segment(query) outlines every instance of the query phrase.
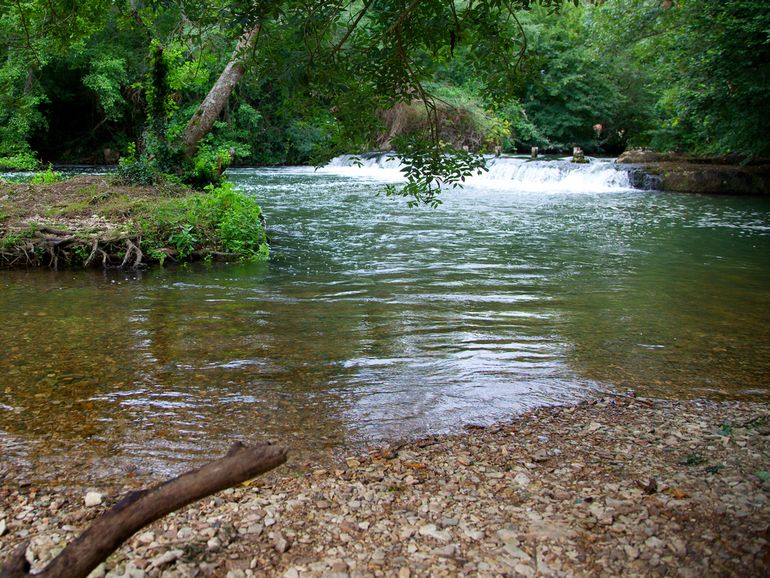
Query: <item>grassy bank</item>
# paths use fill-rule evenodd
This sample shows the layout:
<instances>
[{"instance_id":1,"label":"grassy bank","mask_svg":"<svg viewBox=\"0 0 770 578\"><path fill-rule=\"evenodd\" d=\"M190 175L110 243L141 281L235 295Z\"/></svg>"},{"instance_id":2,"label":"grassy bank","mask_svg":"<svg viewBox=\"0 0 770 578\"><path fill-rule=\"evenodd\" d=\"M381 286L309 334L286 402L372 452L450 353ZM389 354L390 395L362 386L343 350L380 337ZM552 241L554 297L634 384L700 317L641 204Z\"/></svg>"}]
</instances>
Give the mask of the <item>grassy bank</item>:
<instances>
[{"instance_id":1,"label":"grassy bank","mask_svg":"<svg viewBox=\"0 0 770 578\"><path fill-rule=\"evenodd\" d=\"M267 259L268 247L260 208L252 198L238 191L229 183L202 192L172 184L143 187L121 185L104 176L81 176L64 180L51 176L28 183L13 183L0 180L0 268L43 266L53 269L99 267L139 267L154 263L181 262L202 259Z\"/></svg>"}]
</instances>

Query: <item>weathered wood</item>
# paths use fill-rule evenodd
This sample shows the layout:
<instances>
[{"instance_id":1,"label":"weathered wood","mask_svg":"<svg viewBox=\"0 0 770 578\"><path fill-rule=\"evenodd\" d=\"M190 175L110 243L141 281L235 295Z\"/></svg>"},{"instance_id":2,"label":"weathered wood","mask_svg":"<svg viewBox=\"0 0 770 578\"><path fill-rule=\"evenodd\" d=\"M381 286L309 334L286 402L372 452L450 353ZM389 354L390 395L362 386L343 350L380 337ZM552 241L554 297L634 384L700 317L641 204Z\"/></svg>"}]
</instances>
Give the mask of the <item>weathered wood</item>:
<instances>
[{"instance_id":1,"label":"weathered wood","mask_svg":"<svg viewBox=\"0 0 770 578\"><path fill-rule=\"evenodd\" d=\"M255 42L261 26L257 25L246 32L239 40L237 46L225 68L209 92L188 123L182 136L182 146L185 157L189 158L193 157L202 138L208 134L221 113L235 86L245 73L245 67L243 62L244 54Z\"/></svg>"},{"instance_id":2,"label":"weathered wood","mask_svg":"<svg viewBox=\"0 0 770 578\"><path fill-rule=\"evenodd\" d=\"M170 513L198 500L251 479L280 465L286 461L287 453L284 448L267 444L261 444L250 448L236 441L224 457L149 489L129 493L117 504L94 521L92 525L70 544L39 573L33 576L47 578L84 578L124 542L140 529ZM25 578L33 575L25 556L27 543L20 545L0 570L0 578Z\"/></svg>"}]
</instances>

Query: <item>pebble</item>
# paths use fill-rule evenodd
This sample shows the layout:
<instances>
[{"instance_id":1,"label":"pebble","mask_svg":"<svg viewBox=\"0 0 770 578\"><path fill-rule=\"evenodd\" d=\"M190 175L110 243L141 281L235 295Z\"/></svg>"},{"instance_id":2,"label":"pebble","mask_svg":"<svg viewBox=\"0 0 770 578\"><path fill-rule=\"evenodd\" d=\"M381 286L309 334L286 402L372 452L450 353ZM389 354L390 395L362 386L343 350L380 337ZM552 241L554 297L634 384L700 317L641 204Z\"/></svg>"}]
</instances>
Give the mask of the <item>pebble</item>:
<instances>
[{"instance_id":1,"label":"pebble","mask_svg":"<svg viewBox=\"0 0 770 578\"><path fill-rule=\"evenodd\" d=\"M230 489L155 522L121 547L92 578L185 578L195 576L326 578L364 578L428 576L642 576L673 575L696 578L710 567L730 576L764 575L764 537L770 513L769 485L756 475L770 464L770 437L759 432L770 427L770 407L763 403L598 399L592 404L535 409L499 425L401 445L385 453L367 453L323 469L308 464L304 477L280 469L249 486ZM5 485L0 486L0 560L27 536L32 542L27 552L36 572L87 525L95 513L84 506L83 490L16 485L0 463ZM724 446L718 432L724 423L732 423L731 442ZM120 492L99 487L97 494L119 498ZM687 466L693 453L706 461ZM655 491L644 491L654 478Z\"/></svg>"},{"instance_id":2,"label":"pebble","mask_svg":"<svg viewBox=\"0 0 770 578\"><path fill-rule=\"evenodd\" d=\"M84 501L85 506L89 508L97 506L101 504L103 499L103 494L96 492L87 492L85 496Z\"/></svg>"},{"instance_id":3,"label":"pebble","mask_svg":"<svg viewBox=\"0 0 770 578\"><path fill-rule=\"evenodd\" d=\"M419 534L424 536L428 536L437 540L446 542L451 540L451 535L449 531L443 530L445 531L438 530L435 524L427 524L419 528Z\"/></svg>"},{"instance_id":4,"label":"pebble","mask_svg":"<svg viewBox=\"0 0 770 578\"><path fill-rule=\"evenodd\" d=\"M280 553L284 553L288 551L290 547L289 541L280 533L276 533L273 542L275 550Z\"/></svg>"}]
</instances>

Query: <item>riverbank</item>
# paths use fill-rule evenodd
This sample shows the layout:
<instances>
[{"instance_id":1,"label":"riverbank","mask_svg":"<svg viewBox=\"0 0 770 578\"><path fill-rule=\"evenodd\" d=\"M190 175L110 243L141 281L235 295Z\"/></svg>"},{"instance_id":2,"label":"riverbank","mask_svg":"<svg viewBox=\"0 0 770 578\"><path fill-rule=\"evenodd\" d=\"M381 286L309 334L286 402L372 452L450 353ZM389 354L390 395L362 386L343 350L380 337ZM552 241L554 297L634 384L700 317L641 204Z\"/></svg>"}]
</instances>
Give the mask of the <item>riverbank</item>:
<instances>
[{"instance_id":1,"label":"riverbank","mask_svg":"<svg viewBox=\"0 0 770 578\"><path fill-rule=\"evenodd\" d=\"M633 184L639 188L659 190L670 192L748 196L770 196L770 160L762 159L744 165L739 157L698 157L673 153L657 153L652 151L631 149L623 153L615 162L632 167L630 174Z\"/></svg>"},{"instance_id":2,"label":"riverbank","mask_svg":"<svg viewBox=\"0 0 770 578\"><path fill-rule=\"evenodd\" d=\"M82 176L61 180L49 172L51 182L21 183L0 180L0 268L28 267L73 268L102 267L141 267L147 264L204 259L266 258L268 253L260 208L253 199L236 191L229 183L207 192L197 191L179 185L133 186L117 183L105 176Z\"/></svg>"},{"instance_id":3,"label":"riverbank","mask_svg":"<svg viewBox=\"0 0 770 578\"><path fill-rule=\"evenodd\" d=\"M761 576L770 562L768 524L770 517L770 410L769 404L639 399L615 395L576 406L540 408L490 428L470 427L461 435L435 437L371 451L368 455L346 458L335 467L313 469L298 477L280 470L245 487L228 490L160 520L130 540L100 570L111 576L351 576L614 576ZM119 498L115 488L55 489L16 485L7 471L0 495L0 559L24 539L33 539L29 554L37 568L88 525L90 519ZM103 504L84 506L87 489L105 494Z\"/></svg>"}]
</instances>

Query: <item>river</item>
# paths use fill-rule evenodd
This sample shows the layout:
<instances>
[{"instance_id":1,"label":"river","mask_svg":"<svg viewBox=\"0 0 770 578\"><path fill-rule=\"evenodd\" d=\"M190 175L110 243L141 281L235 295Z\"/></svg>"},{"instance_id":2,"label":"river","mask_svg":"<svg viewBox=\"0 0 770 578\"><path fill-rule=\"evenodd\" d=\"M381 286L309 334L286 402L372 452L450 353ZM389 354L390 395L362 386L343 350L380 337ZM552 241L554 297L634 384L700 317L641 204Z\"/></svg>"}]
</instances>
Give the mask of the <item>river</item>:
<instances>
[{"instance_id":1,"label":"river","mask_svg":"<svg viewBox=\"0 0 770 578\"><path fill-rule=\"evenodd\" d=\"M230 172L232 180L257 197L267 216L273 256L269 263L196 265L135 272L107 271L70 272L14 271L0 274L0 452L16 477L58 476L63 480L96 480L129 475L157 477L177 472L220 452L232 439L280 439L304 459L397 439L458 430L470 423L490 423L537 404L572 403L598 389L633 389L642 396L770 400L770 199L671 194L631 189L626 173L601 160L580 168L560 161L527 163L520 159L496 159L487 174L460 190L446 191L439 209L407 209L405 200L381 197L382 184L400 178L393 162L374 156L358 166L344 156L325 168L238 169Z\"/></svg>"}]
</instances>

